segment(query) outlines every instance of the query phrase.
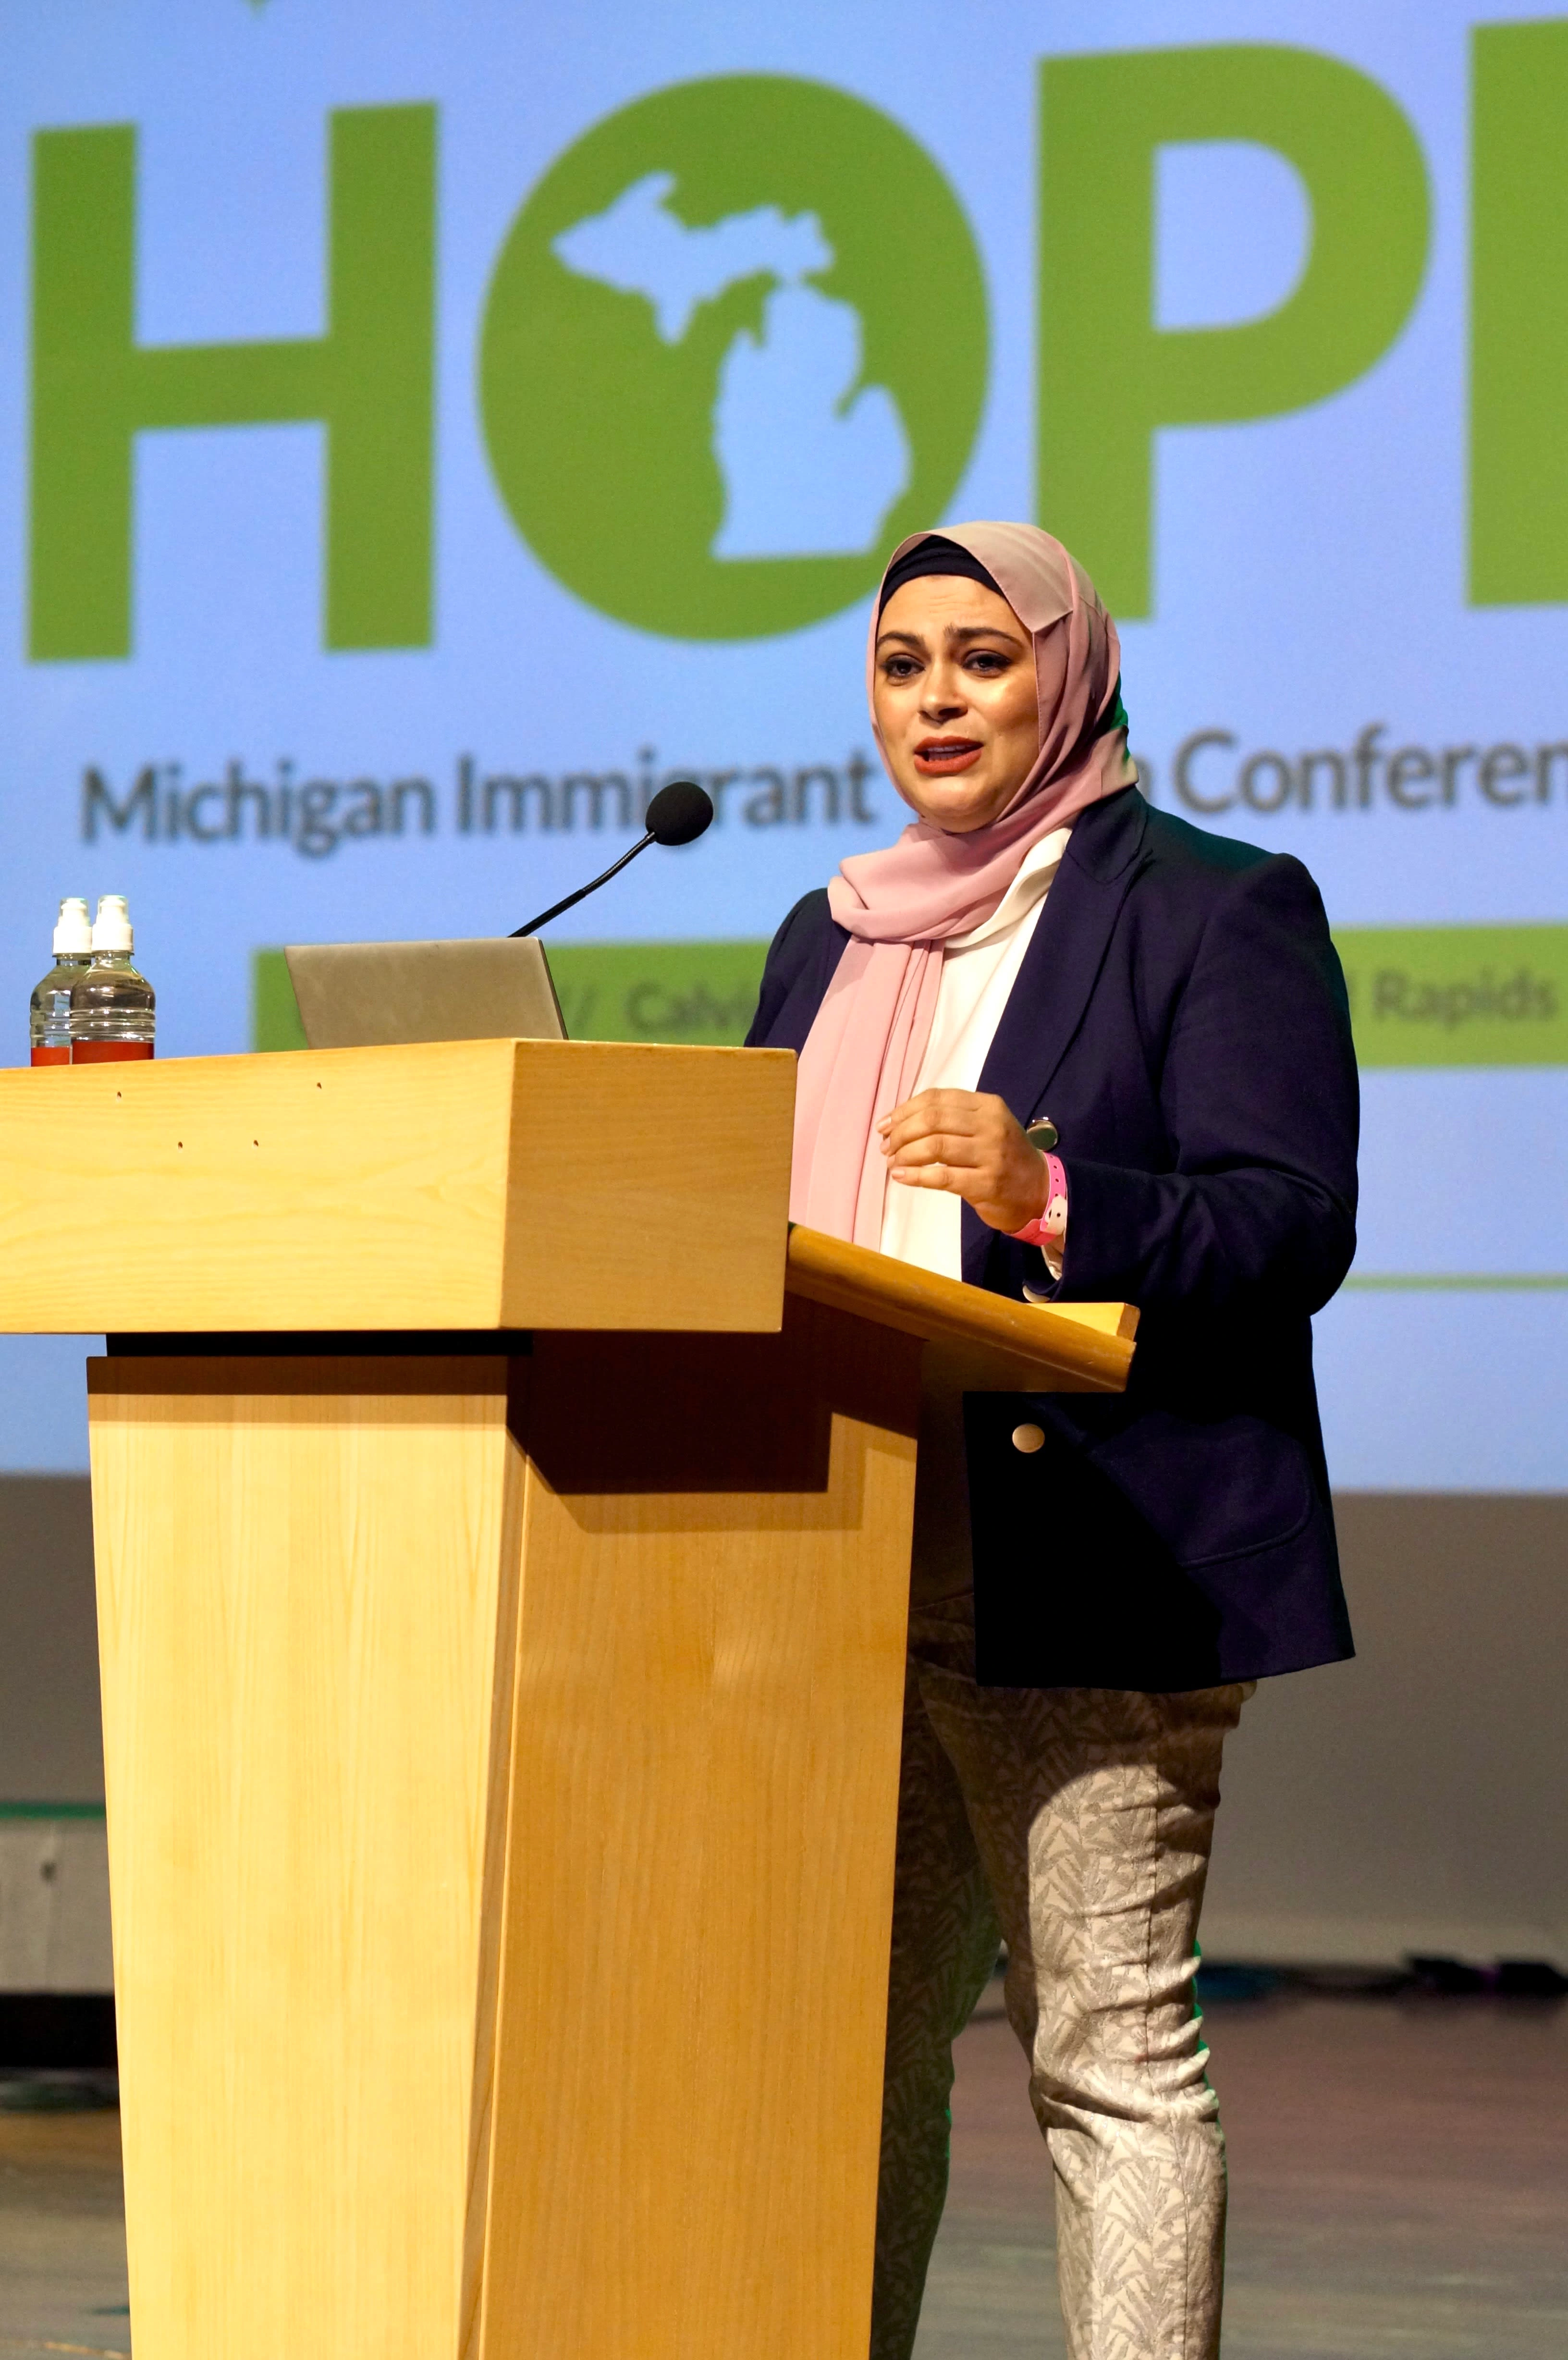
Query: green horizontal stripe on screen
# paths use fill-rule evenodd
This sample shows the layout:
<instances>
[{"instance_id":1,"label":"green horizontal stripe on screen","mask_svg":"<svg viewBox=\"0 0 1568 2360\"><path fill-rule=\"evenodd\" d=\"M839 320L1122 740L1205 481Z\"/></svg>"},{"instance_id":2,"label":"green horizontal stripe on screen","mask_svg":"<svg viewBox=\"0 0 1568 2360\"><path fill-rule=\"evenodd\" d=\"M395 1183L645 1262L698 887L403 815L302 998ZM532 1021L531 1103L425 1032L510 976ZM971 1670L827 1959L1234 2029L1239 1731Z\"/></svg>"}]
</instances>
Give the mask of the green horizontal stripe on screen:
<instances>
[{"instance_id":1,"label":"green horizontal stripe on screen","mask_svg":"<svg viewBox=\"0 0 1568 2360\"><path fill-rule=\"evenodd\" d=\"M1343 1282L1345 1290L1410 1292L1546 1292L1568 1290L1568 1273L1353 1273Z\"/></svg>"},{"instance_id":2,"label":"green horizontal stripe on screen","mask_svg":"<svg viewBox=\"0 0 1568 2360\"><path fill-rule=\"evenodd\" d=\"M1334 939L1345 969L1358 1060L1364 1068L1568 1065L1568 925L1531 924L1335 929Z\"/></svg>"},{"instance_id":3,"label":"green horizontal stripe on screen","mask_svg":"<svg viewBox=\"0 0 1568 2360\"><path fill-rule=\"evenodd\" d=\"M1345 969L1359 1061L1365 1069L1568 1065L1568 925L1340 928L1334 937ZM768 945L757 939L672 943L550 944L546 947L571 1038L734 1045L743 1039L755 1006ZM282 953L265 948L253 956L253 1041L257 1050L301 1048L304 1042Z\"/></svg>"},{"instance_id":4,"label":"green horizontal stripe on screen","mask_svg":"<svg viewBox=\"0 0 1568 2360\"><path fill-rule=\"evenodd\" d=\"M768 943L740 940L690 943L547 945L547 954L569 1036L580 1040L624 1040L711 1044L739 1044L755 1013Z\"/></svg>"},{"instance_id":5,"label":"green horizontal stripe on screen","mask_svg":"<svg viewBox=\"0 0 1568 2360\"><path fill-rule=\"evenodd\" d=\"M683 943L549 944L546 949L569 1037L573 1039L734 1045L743 1041L755 1009L768 944L761 940L709 940ZM253 1046L258 1050L289 1050L306 1046L283 952L266 948L254 954L252 988Z\"/></svg>"}]
</instances>

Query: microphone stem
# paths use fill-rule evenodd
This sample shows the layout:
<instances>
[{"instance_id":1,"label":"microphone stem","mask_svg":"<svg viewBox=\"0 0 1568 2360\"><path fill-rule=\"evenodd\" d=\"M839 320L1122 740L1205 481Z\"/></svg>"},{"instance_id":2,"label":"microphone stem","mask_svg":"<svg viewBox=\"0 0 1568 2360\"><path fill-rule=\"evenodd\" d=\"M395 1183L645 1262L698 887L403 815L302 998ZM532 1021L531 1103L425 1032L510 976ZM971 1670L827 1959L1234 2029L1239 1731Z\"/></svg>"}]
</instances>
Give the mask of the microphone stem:
<instances>
[{"instance_id":1,"label":"microphone stem","mask_svg":"<svg viewBox=\"0 0 1568 2360\"><path fill-rule=\"evenodd\" d=\"M540 927L573 906L610 880L656 839L651 830L599 876L513 932L513 939L530 936Z\"/></svg>"}]
</instances>

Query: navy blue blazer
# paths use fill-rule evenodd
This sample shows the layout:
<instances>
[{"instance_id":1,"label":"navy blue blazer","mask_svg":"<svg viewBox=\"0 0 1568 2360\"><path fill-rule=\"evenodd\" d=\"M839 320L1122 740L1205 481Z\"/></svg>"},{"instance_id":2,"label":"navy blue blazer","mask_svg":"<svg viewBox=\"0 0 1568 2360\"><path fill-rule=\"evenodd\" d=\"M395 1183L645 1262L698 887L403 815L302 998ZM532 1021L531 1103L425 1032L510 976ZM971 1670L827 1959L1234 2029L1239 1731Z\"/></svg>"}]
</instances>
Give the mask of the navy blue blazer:
<instances>
[{"instance_id":1,"label":"navy blue blazer","mask_svg":"<svg viewBox=\"0 0 1568 2360\"><path fill-rule=\"evenodd\" d=\"M1312 1372L1310 1319L1339 1286L1354 1255L1358 1092L1345 983L1318 890L1301 863L1196 829L1127 789L1079 816L984 1065L979 1089L1002 1097L1021 1122L1050 1115L1068 1175L1070 1216L1062 1279L1053 1289L1040 1253L987 1229L966 1203L962 1211L964 1280L1017 1298L1026 1283L1063 1301L1127 1299L1143 1315L1126 1396L970 1394L965 1401L979 1677L986 1684L1178 1690L1293 1670L1351 1655ZM801 1047L847 939L819 890L796 904L771 945L748 1044ZM1026 1456L1011 1445L1013 1428L1026 1420L1045 1429L1047 1447Z\"/></svg>"}]
</instances>

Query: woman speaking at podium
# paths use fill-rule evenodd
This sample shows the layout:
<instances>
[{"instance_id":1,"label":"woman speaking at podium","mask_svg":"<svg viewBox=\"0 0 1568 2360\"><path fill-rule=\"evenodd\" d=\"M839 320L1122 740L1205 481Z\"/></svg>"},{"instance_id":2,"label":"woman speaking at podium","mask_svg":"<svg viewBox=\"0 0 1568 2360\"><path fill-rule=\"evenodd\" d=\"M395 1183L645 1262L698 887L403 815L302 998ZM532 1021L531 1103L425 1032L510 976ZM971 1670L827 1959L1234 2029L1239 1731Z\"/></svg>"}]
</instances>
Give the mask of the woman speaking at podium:
<instances>
[{"instance_id":1,"label":"woman speaking at podium","mask_svg":"<svg viewBox=\"0 0 1568 2360\"><path fill-rule=\"evenodd\" d=\"M1208 2360L1218 2352L1225 2201L1224 2146L1192 1991L1223 1743L1255 1680L1350 1654L1313 1385L1309 1318L1336 1290L1353 1256L1357 1094L1345 987L1317 890L1301 863L1198 830L1145 803L1127 751L1116 629L1075 560L1043 530L982 522L912 538L893 553L871 622L867 684L881 758L915 820L888 849L854 857L789 914L770 949L751 1042L800 1052L791 1217L811 1226L1016 1298L1132 1301L1143 1315L1127 1396L931 1395L922 1423L898 1830L872 2350L876 2360L909 2355L947 2181L952 2049L1007 1939L1007 2013L1030 2060L1030 2096L1054 2166L1061 2295L1072 2360Z\"/></svg>"}]
</instances>

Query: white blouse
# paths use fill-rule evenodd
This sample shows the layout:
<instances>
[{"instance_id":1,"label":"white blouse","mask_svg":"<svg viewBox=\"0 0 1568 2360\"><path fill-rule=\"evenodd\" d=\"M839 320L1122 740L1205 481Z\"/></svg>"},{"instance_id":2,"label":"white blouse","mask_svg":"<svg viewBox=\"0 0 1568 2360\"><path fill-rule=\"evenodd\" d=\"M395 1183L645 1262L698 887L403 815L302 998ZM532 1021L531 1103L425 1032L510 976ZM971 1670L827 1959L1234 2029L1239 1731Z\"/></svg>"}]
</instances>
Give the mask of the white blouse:
<instances>
[{"instance_id":1,"label":"white blouse","mask_svg":"<svg viewBox=\"0 0 1568 2360\"><path fill-rule=\"evenodd\" d=\"M974 1091L1071 833L1066 826L1051 832L1030 849L997 910L982 925L946 943L931 1035L912 1093L938 1087ZM947 1190L910 1187L889 1179L879 1241L881 1251L953 1279L961 1278L961 1197Z\"/></svg>"}]
</instances>

